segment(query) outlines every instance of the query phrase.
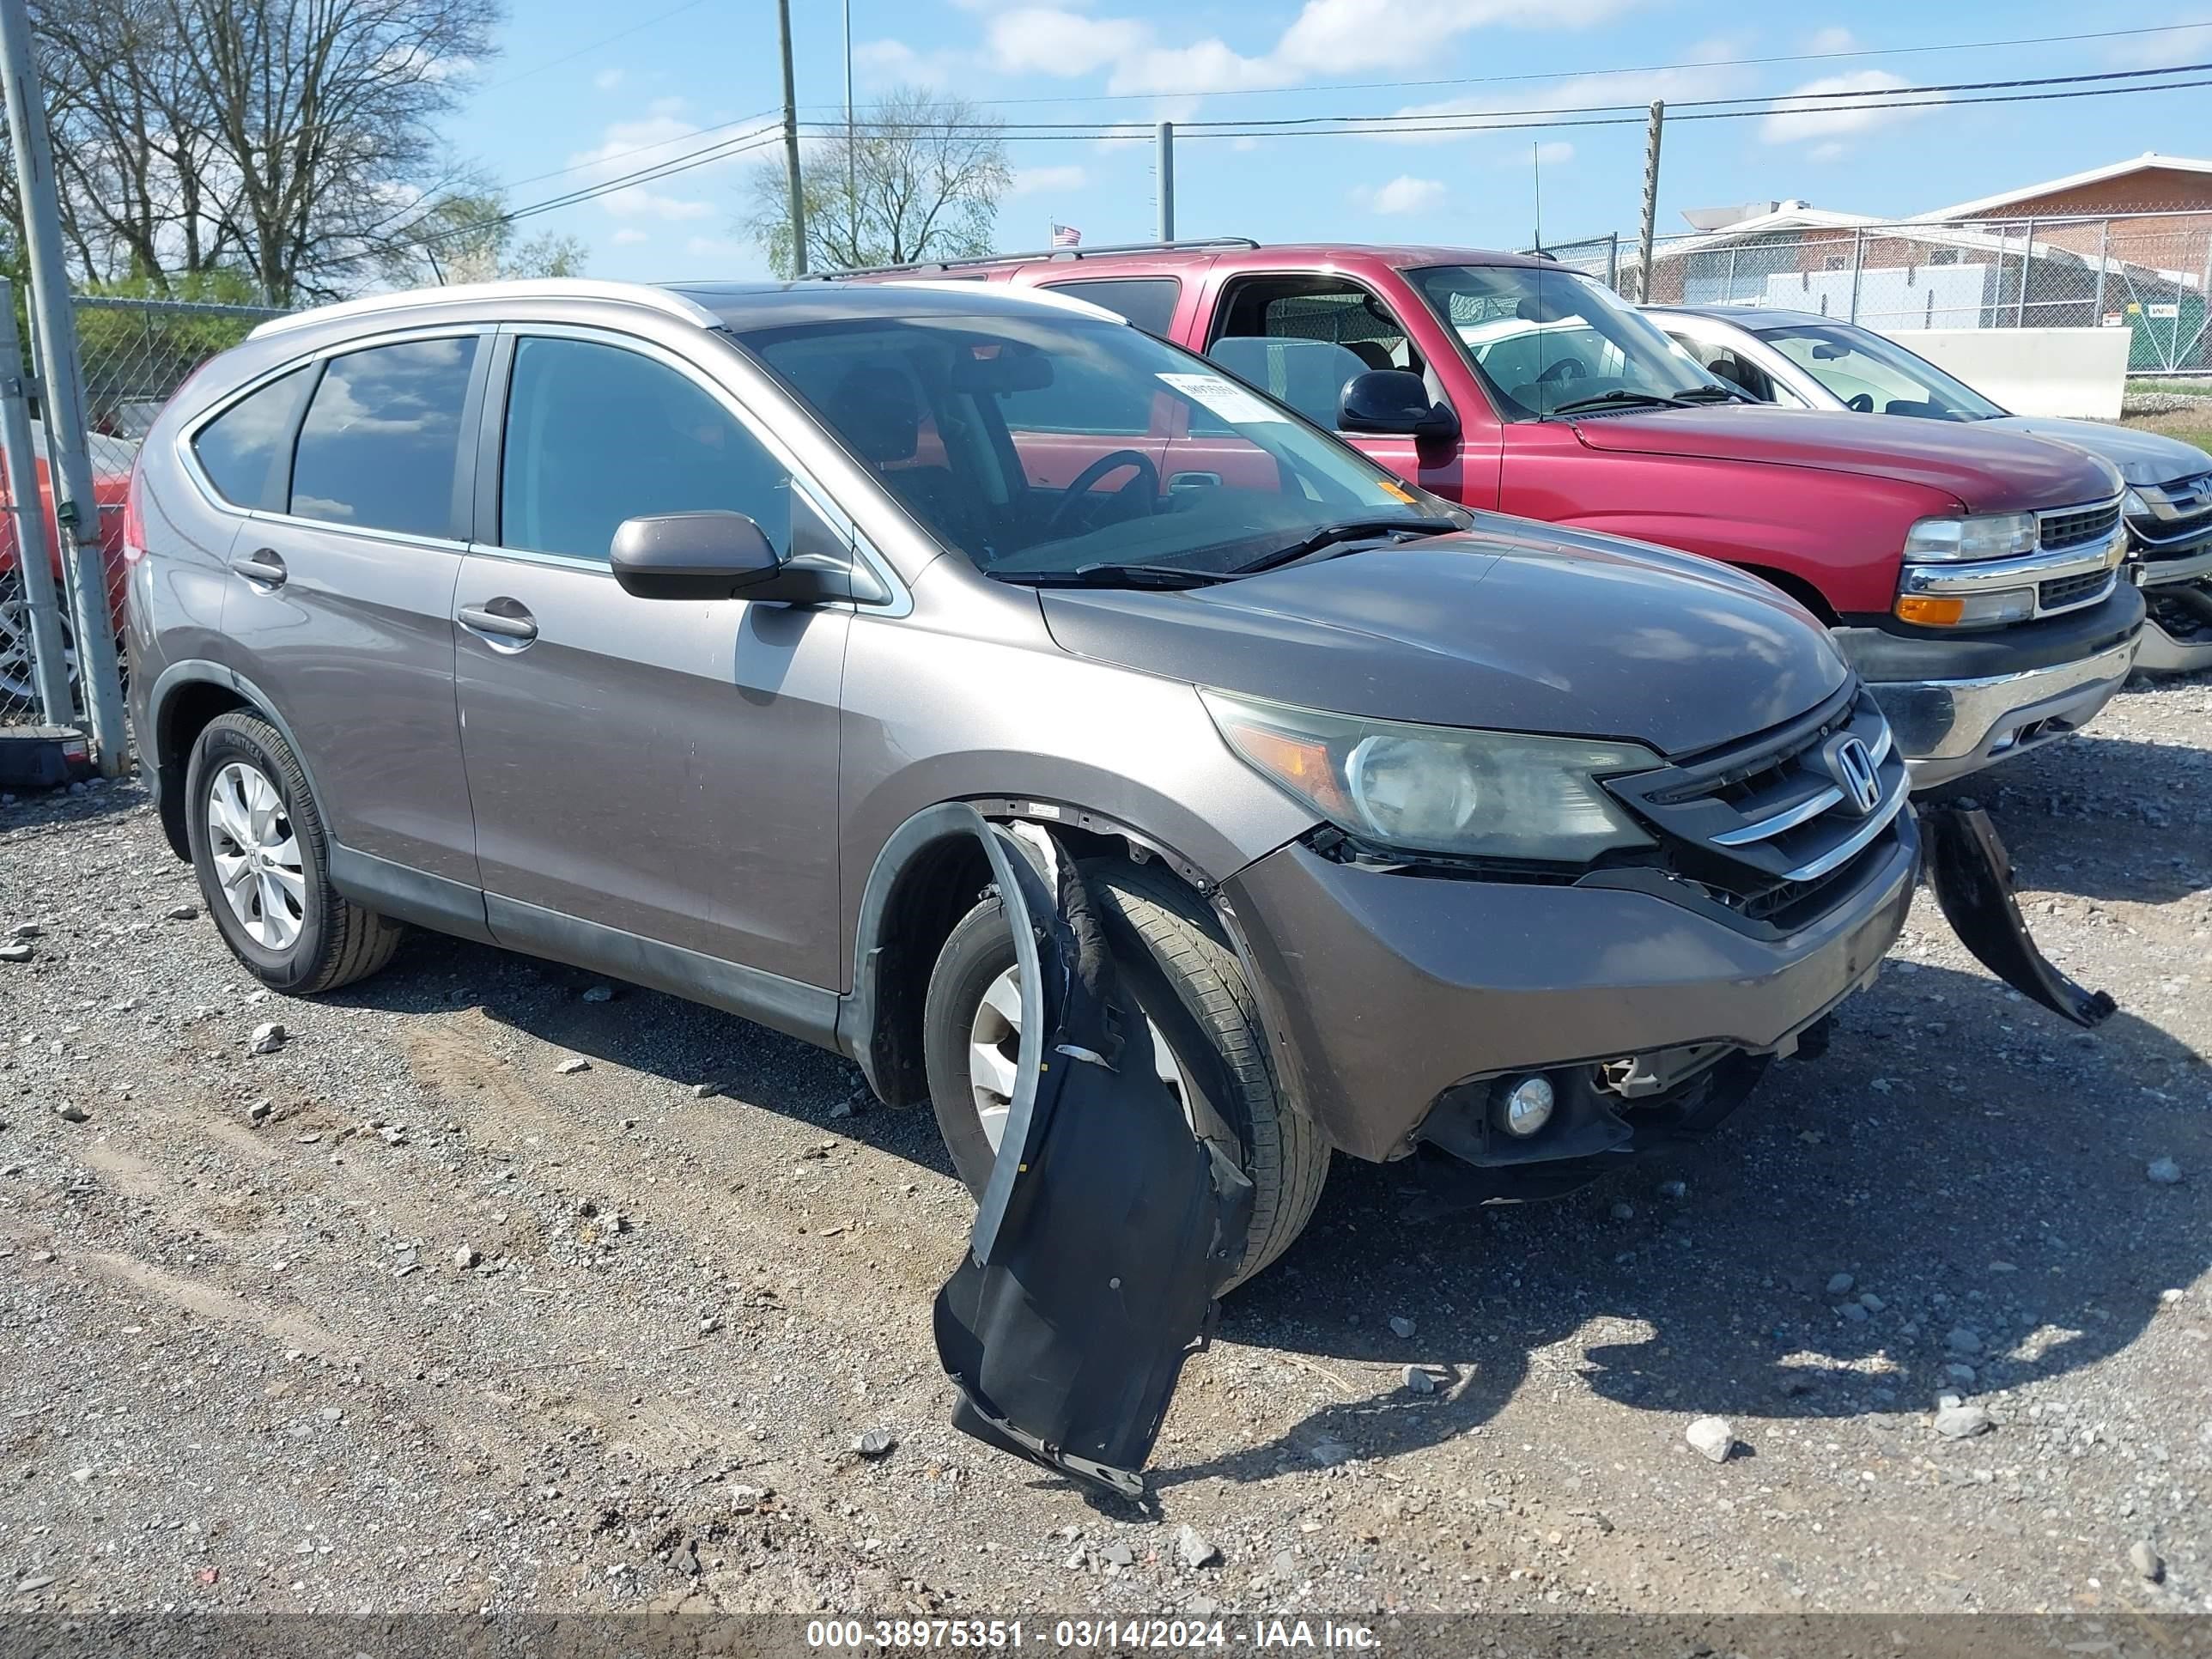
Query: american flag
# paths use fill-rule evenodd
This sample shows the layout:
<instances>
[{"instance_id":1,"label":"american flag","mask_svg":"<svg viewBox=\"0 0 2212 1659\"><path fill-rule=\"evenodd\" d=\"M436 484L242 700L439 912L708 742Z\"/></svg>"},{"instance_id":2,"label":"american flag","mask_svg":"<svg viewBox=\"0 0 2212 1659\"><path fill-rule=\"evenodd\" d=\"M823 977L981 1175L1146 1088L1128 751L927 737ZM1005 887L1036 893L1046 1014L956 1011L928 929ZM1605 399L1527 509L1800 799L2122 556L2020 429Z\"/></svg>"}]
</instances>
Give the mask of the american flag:
<instances>
[{"instance_id":1,"label":"american flag","mask_svg":"<svg viewBox=\"0 0 2212 1659\"><path fill-rule=\"evenodd\" d=\"M1080 244L1081 235L1079 229L1054 223L1052 227L1051 246L1054 248L1074 247Z\"/></svg>"}]
</instances>

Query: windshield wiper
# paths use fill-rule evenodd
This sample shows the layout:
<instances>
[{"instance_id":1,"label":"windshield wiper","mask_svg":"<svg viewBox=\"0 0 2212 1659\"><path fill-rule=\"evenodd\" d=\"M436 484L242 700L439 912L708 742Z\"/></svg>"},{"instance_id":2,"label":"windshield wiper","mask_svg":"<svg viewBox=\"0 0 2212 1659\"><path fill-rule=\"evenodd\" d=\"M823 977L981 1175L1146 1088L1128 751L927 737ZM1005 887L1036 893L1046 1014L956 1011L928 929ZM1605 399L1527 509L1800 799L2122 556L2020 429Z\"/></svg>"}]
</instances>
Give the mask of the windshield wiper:
<instances>
[{"instance_id":1,"label":"windshield wiper","mask_svg":"<svg viewBox=\"0 0 2212 1659\"><path fill-rule=\"evenodd\" d=\"M1073 586L1121 587L1170 590L1212 585L1228 579L1225 573L1163 564L1095 562L1067 569L1018 569L987 571L990 578L1007 583L1045 587Z\"/></svg>"},{"instance_id":2,"label":"windshield wiper","mask_svg":"<svg viewBox=\"0 0 2212 1659\"><path fill-rule=\"evenodd\" d=\"M1693 405L1678 398L1620 386L1604 392L1571 400L1555 405L1546 413L1547 417L1579 410L1623 405L1663 407L1690 407Z\"/></svg>"},{"instance_id":3,"label":"windshield wiper","mask_svg":"<svg viewBox=\"0 0 2212 1659\"><path fill-rule=\"evenodd\" d=\"M1395 515L1343 520L1324 526L1297 542L1231 568L1230 574L1242 576L1276 568L1342 544L1381 536L1407 532L1425 536L1448 533L1461 527L1449 520L1438 521Z\"/></svg>"},{"instance_id":4,"label":"windshield wiper","mask_svg":"<svg viewBox=\"0 0 2212 1659\"><path fill-rule=\"evenodd\" d=\"M1757 404L1761 401L1741 388L1728 386L1717 385L1692 388L1675 395L1678 403L1711 403L1728 401Z\"/></svg>"}]
</instances>

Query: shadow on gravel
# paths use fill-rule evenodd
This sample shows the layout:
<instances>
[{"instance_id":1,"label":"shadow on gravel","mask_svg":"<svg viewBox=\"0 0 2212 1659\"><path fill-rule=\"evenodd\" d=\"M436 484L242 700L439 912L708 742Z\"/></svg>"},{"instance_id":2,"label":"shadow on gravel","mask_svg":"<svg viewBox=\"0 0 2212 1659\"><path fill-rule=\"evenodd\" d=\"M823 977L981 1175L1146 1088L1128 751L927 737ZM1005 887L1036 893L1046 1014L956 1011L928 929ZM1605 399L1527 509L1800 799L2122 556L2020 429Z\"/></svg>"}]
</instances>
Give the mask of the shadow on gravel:
<instances>
[{"instance_id":1,"label":"shadow on gravel","mask_svg":"<svg viewBox=\"0 0 2212 1659\"><path fill-rule=\"evenodd\" d=\"M411 936L389 969L324 1000L329 1003L401 1013L422 1013L473 1006L497 1024L598 1063L623 1066L685 1088L711 1081L720 1094L874 1146L945 1176L954 1171L928 1110L891 1111L869 1100L853 1115L832 1118L833 1109L866 1092L857 1067L842 1057L728 1014L604 976L483 945L418 932ZM614 993L607 1001L585 1001L584 993L599 985Z\"/></svg>"},{"instance_id":2,"label":"shadow on gravel","mask_svg":"<svg viewBox=\"0 0 2212 1659\"><path fill-rule=\"evenodd\" d=\"M2203 1103L2212 1077L2201 1056L2124 1011L2093 1035L2057 1024L1989 978L1924 967L1888 975L1846 1009L1826 1059L1783 1064L1714 1139L1547 1206L1498 1206L1417 1225L1401 1219L1415 1195L1400 1170L1338 1162L1316 1222L1287 1257L1226 1304L1224 1340L1297 1355L1346 1394L1271 1441L1204 1464L1157 1471L1158 1487L1212 1477L1247 1482L1342 1459L1415 1450L1480 1428L1522 1387L1590 1389L1623 1405L1674 1414L1811 1419L1927 1411L1941 1389L1971 1394L2065 1375L2125 1348L2158 1311L2161 1290L2191 1284L2212 1264L2212 1206L2205 1184L2157 1185L2146 1179L2146 1161L2166 1154L2202 1172L2212 1151ZM1436 1396L1347 1377L1329 1360L1437 1367L1449 1380ZM1394 1334L1392 1317L1415 1322L1411 1339Z\"/></svg>"}]
</instances>

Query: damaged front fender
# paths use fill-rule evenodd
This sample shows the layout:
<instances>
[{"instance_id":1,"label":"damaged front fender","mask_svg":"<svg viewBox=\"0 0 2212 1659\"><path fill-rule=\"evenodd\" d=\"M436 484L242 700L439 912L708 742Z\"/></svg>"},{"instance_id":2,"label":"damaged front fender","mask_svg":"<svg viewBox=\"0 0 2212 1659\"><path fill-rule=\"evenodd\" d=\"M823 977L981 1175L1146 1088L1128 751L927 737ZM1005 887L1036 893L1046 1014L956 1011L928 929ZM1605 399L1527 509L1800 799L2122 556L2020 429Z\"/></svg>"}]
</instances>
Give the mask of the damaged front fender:
<instances>
[{"instance_id":1,"label":"damaged front fender","mask_svg":"<svg viewBox=\"0 0 2212 1659\"><path fill-rule=\"evenodd\" d=\"M953 1422L975 1437L1127 1498L1143 1495L1142 1468L1155 1443L1184 1362L1211 1334L1220 1291L1234 1273L1250 1223L1254 1189L1231 1158L1197 1138L1154 1064L1146 1020L1116 1018L1112 958L1075 863L1048 833L1033 825L997 826L971 813L991 862L1016 945L1024 1015L1010 1116L963 1261L936 1298L933 1326L941 1363L961 1392Z\"/></svg>"}]
</instances>

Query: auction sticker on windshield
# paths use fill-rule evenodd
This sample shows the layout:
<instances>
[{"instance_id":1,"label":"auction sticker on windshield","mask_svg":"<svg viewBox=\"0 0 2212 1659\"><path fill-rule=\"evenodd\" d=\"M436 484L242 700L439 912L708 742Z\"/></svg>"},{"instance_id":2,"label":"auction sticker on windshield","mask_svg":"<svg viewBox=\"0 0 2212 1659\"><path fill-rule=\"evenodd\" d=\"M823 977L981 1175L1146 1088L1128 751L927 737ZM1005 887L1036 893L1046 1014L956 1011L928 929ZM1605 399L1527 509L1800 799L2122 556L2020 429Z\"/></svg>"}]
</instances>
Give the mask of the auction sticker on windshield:
<instances>
[{"instance_id":1,"label":"auction sticker on windshield","mask_svg":"<svg viewBox=\"0 0 2212 1659\"><path fill-rule=\"evenodd\" d=\"M1214 414L1233 424L1288 421L1289 416L1247 392L1216 376L1203 374L1162 372L1157 377L1175 390L1200 403Z\"/></svg>"}]
</instances>

